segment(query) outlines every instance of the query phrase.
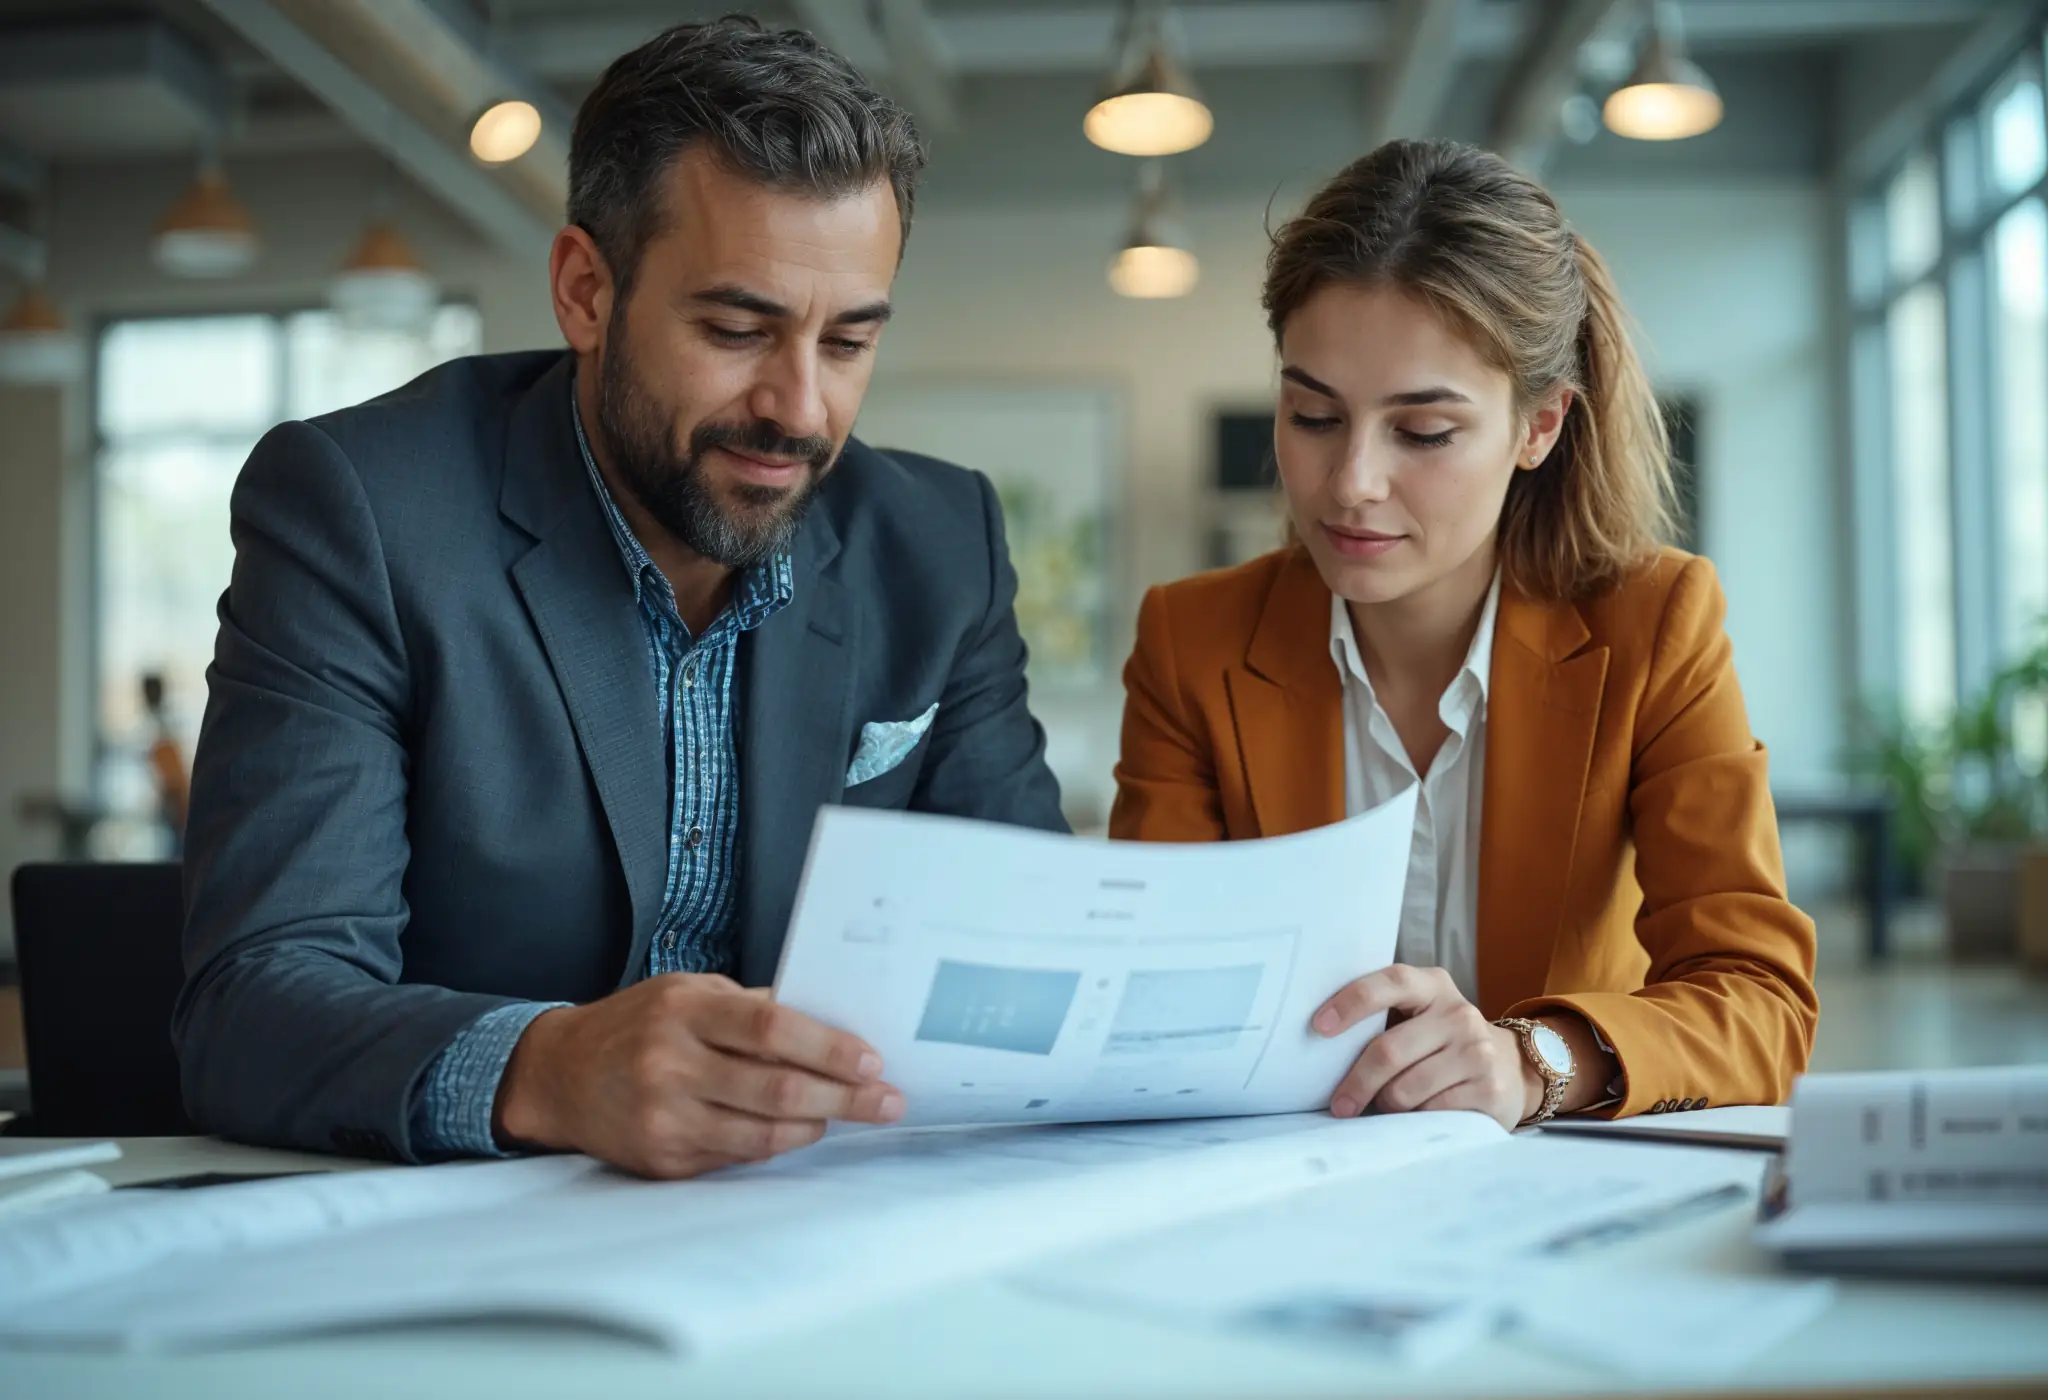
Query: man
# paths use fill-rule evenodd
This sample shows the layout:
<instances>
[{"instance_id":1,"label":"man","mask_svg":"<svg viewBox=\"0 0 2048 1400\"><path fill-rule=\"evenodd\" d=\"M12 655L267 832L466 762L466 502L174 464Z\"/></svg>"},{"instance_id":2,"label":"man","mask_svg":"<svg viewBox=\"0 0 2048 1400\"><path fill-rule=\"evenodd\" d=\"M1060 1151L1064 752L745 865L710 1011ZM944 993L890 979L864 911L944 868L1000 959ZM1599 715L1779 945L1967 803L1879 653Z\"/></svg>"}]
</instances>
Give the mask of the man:
<instances>
[{"instance_id":1,"label":"man","mask_svg":"<svg viewBox=\"0 0 2048 1400\"><path fill-rule=\"evenodd\" d=\"M890 1122L903 1107L868 1047L751 991L772 979L816 811L827 802L950 813L1063 830L1041 731L1028 712L1011 573L993 491L979 475L852 441L924 160L911 120L807 35L732 20L675 28L614 63L581 108L572 141L570 215L549 261L554 308L570 351L460 360L376 402L271 432L253 453L232 499L235 547L196 769L188 843L186 981L175 1023L189 1111L205 1128L249 1140L418 1160L534 1147L582 1150L642 1174L677 1177L806 1145L833 1119Z\"/></svg>"},{"instance_id":2,"label":"man","mask_svg":"<svg viewBox=\"0 0 2048 1400\"><path fill-rule=\"evenodd\" d=\"M162 673L150 672L141 677L141 691L150 734L147 762L155 781L159 804L159 813L174 852L180 850L187 819L190 793L190 773L182 750L172 730L167 710L167 686Z\"/></svg>"}]
</instances>

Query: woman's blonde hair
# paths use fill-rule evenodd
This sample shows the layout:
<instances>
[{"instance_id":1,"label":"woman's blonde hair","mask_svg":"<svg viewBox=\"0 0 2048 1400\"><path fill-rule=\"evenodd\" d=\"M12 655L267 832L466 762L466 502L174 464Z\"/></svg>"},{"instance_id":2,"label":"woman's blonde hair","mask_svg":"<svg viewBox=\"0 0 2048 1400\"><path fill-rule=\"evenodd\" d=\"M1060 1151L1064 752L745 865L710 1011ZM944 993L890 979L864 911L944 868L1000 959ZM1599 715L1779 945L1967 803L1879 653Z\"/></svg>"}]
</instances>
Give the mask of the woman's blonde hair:
<instances>
[{"instance_id":1,"label":"woman's blonde hair","mask_svg":"<svg viewBox=\"0 0 2048 1400\"><path fill-rule=\"evenodd\" d=\"M1552 195L1492 153L1455 142L1398 140L1382 145L1338 174L1273 235L1262 301L1277 342L1290 315L1321 287L1333 283L1389 284L1429 305L1511 379L1519 411L1566 387L1575 393L1558 443L1538 469L1514 472L1499 522L1499 549L1506 582L1533 597L1567 601L1607 587L1654 554L1671 530L1674 491L1668 434L1605 261L1566 223Z\"/></svg>"}]
</instances>

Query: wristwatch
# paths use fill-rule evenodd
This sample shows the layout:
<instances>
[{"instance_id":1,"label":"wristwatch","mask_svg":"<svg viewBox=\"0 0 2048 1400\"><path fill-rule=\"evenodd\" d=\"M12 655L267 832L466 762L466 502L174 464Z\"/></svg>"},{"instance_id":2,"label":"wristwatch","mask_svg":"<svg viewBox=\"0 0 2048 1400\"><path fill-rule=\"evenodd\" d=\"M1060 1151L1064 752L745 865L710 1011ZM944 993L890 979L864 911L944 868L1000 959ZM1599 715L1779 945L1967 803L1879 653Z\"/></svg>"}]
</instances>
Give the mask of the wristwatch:
<instances>
[{"instance_id":1,"label":"wristwatch","mask_svg":"<svg viewBox=\"0 0 2048 1400\"><path fill-rule=\"evenodd\" d=\"M1545 1122L1556 1114L1575 1075L1575 1063L1570 1048L1562 1036L1548 1026L1527 1018L1507 1017L1494 1023L1515 1033L1525 1058L1535 1069L1545 1086L1543 1098L1535 1112L1517 1126L1531 1126Z\"/></svg>"}]
</instances>

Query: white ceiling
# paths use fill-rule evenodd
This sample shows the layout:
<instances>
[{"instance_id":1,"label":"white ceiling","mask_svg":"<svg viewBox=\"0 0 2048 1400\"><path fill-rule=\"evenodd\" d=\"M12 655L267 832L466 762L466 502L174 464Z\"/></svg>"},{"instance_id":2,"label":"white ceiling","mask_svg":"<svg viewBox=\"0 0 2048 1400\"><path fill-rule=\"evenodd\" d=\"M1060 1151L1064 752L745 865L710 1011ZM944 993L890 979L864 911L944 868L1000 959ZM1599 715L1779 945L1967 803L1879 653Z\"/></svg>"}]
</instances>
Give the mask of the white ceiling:
<instances>
[{"instance_id":1,"label":"white ceiling","mask_svg":"<svg viewBox=\"0 0 2048 1400\"><path fill-rule=\"evenodd\" d=\"M558 217L566 125L575 103L610 59L669 24L746 7L769 23L811 26L912 107L935 140L929 198L983 201L1085 195L1128 188L1130 163L1094 150L1079 137L1078 121L1110 61L1119 10L1112 0L517 0L0 0L0 183L11 166L190 156L216 120L230 158L245 152L373 146L482 231L514 244ZM1626 68L1641 21L1637 0L1185 0L1172 8L1173 33L1219 119L1214 141L1174 163L1173 180L1189 192L1271 190L1304 172L1323 172L1374 139L1388 84L1424 93L1426 131L1508 145L1506 111L1518 94L1538 129L1519 132L1525 159L1618 176L1734 172L1818 176L1828 159L1830 75L1843 54L1858 44L1932 45L2015 0L1686 0L1680 7L1690 44L1729 98L1722 130L1669 149L1602 138L1582 149L1556 146L1554 110L1573 88L1598 96ZM480 93L502 89L530 94L550 112L549 146L503 170L485 171L466 161L461 136ZM154 20L164 51L196 55L198 65L112 53L25 64L7 57L58 27L73 38L131 32ZM1424 15L1449 26L1447 44L1417 47L1414 28ZM1569 34L1560 59L1544 46Z\"/></svg>"}]
</instances>

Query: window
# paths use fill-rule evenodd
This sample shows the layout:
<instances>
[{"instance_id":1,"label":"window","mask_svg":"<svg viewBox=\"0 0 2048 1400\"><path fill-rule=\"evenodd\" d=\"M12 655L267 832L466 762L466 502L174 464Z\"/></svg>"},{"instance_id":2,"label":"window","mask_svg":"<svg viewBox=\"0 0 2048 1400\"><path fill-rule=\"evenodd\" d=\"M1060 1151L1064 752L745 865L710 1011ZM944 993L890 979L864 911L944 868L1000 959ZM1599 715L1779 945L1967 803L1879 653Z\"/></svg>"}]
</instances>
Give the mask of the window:
<instances>
[{"instance_id":1,"label":"window","mask_svg":"<svg viewBox=\"0 0 2048 1400\"><path fill-rule=\"evenodd\" d=\"M204 674L213 650L216 606L232 567L228 504L235 477L258 438L276 423L332 410L394 388L438 362L477 350L481 331L474 308L449 304L421 334L345 329L330 311L114 321L100 337L97 374L96 629L101 802L111 812L140 820L107 828L108 855L145 856L162 849L155 820L159 799L146 756L157 730L143 703L143 677L162 677L169 736L186 757L191 754L206 696Z\"/></svg>"},{"instance_id":2,"label":"window","mask_svg":"<svg viewBox=\"0 0 2048 1400\"><path fill-rule=\"evenodd\" d=\"M1923 151L1908 159L1892 179L1885 193L1885 228L1891 275L1903 282L1927 272L1939 255L1941 240L1941 201L1933 158Z\"/></svg>"},{"instance_id":3,"label":"window","mask_svg":"<svg viewBox=\"0 0 2048 1400\"><path fill-rule=\"evenodd\" d=\"M1965 100L1936 116L1921 142L1852 203L1847 230L1849 292L1855 311L1851 373L1862 676L1867 698L1926 725L1940 722L2048 622L2048 111L2044 111L2043 34L2035 33L2028 46Z\"/></svg>"},{"instance_id":4,"label":"window","mask_svg":"<svg viewBox=\"0 0 2048 1400\"><path fill-rule=\"evenodd\" d=\"M2003 529L2003 560L2006 591L2000 630L2003 649L2015 652L2031 639L2032 630L2048 612L2048 207L2038 195L2015 206L1997 224L1993 237L1996 390L1998 409L1998 513Z\"/></svg>"},{"instance_id":5,"label":"window","mask_svg":"<svg viewBox=\"0 0 2048 1400\"><path fill-rule=\"evenodd\" d=\"M1983 124L1987 139L1990 181L1993 194L2011 195L2030 190L2048 171L2048 131L2044 131L2043 89L2032 64L2023 62L1996 87L1985 105Z\"/></svg>"},{"instance_id":6,"label":"window","mask_svg":"<svg viewBox=\"0 0 2048 1400\"><path fill-rule=\"evenodd\" d=\"M1894 302L1887 317L1887 348L1891 369L1893 489L1897 505L1895 511L1903 682L1901 698L1908 717L1924 722L1938 721L1954 703L1956 674L1946 372L1945 300L1939 287L1922 282Z\"/></svg>"}]
</instances>

